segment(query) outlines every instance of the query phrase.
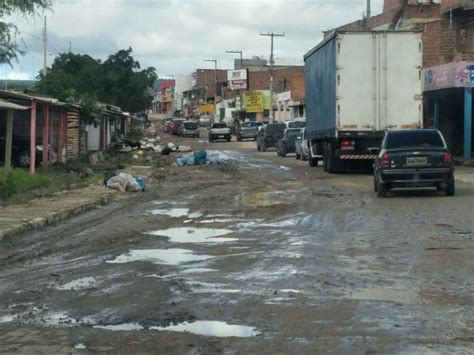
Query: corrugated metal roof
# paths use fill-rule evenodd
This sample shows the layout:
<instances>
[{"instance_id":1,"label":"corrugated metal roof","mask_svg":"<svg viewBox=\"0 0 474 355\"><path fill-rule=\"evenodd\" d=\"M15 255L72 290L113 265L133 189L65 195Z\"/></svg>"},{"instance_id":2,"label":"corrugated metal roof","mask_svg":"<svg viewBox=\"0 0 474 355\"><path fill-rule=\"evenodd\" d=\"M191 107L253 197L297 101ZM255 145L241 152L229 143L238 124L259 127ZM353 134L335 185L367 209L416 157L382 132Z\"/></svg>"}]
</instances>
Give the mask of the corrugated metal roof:
<instances>
[{"instance_id":1,"label":"corrugated metal roof","mask_svg":"<svg viewBox=\"0 0 474 355\"><path fill-rule=\"evenodd\" d=\"M61 103L59 100L52 98L37 96L30 95L13 91L7 90L0 90L0 97L4 97L3 98L7 97L26 100L33 101L33 100L37 101L41 103L45 103L57 105L64 105L64 103Z\"/></svg>"},{"instance_id":2,"label":"corrugated metal roof","mask_svg":"<svg viewBox=\"0 0 474 355\"><path fill-rule=\"evenodd\" d=\"M0 109L5 109L22 110L26 110L29 108L24 106L19 105L6 101L0 99Z\"/></svg>"}]
</instances>

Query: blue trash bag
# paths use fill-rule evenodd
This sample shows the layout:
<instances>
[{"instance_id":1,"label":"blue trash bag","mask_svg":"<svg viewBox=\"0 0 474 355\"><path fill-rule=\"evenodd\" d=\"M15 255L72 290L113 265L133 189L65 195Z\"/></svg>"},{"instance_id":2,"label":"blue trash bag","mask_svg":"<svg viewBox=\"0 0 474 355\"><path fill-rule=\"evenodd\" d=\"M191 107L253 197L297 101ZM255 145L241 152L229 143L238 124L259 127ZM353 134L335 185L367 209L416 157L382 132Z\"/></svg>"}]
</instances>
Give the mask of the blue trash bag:
<instances>
[{"instance_id":1,"label":"blue trash bag","mask_svg":"<svg viewBox=\"0 0 474 355\"><path fill-rule=\"evenodd\" d=\"M206 151L201 150L194 153L194 163L197 165L205 165L207 161L207 157L208 155Z\"/></svg>"},{"instance_id":2,"label":"blue trash bag","mask_svg":"<svg viewBox=\"0 0 474 355\"><path fill-rule=\"evenodd\" d=\"M135 177L134 175L134 178L141 188L142 191L145 191L146 189L146 183L144 179L140 177Z\"/></svg>"},{"instance_id":3,"label":"blue trash bag","mask_svg":"<svg viewBox=\"0 0 474 355\"><path fill-rule=\"evenodd\" d=\"M193 165L194 163L194 157L191 155L187 155L177 158L176 162L178 166L182 166Z\"/></svg>"}]
</instances>

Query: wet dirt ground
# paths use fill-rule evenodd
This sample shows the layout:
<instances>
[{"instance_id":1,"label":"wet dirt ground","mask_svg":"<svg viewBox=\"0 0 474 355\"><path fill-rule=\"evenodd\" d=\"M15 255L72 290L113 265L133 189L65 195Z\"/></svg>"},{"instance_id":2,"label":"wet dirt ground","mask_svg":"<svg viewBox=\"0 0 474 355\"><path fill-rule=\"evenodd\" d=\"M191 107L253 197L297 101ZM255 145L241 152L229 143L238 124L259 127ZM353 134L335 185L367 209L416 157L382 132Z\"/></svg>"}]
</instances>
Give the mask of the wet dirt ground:
<instances>
[{"instance_id":1,"label":"wet dirt ground","mask_svg":"<svg viewBox=\"0 0 474 355\"><path fill-rule=\"evenodd\" d=\"M368 174L329 175L290 156L280 159L275 152L257 153L254 142L218 142L210 144L201 139L182 139L177 141L209 150L225 162L217 166L167 168L166 179L146 193L73 218L58 225L0 242L0 352L89 353L182 353L186 354L235 353L348 353L472 353L474 346L474 237L473 226L474 186L459 184L456 196L451 198L435 192L402 192L379 200L372 190L372 177Z\"/></svg>"}]
</instances>

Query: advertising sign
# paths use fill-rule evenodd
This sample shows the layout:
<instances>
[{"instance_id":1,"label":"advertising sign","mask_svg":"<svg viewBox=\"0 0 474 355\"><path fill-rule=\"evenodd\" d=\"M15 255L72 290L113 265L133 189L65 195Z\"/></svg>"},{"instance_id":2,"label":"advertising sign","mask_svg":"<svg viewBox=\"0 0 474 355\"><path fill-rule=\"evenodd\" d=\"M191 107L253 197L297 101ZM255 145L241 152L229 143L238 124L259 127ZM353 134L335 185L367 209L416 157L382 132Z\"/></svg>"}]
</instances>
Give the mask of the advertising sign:
<instances>
[{"instance_id":1,"label":"advertising sign","mask_svg":"<svg viewBox=\"0 0 474 355\"><path fill-rule=\"evenodd\" d=\"M264 108L263 96L262 92L254 92L252 93L246 93L245 96L245 102L246 112L250 113L254 113L263 112Z\"/></svg>"},{"instance_id":2,"label":"advertising sign","mask_svg":"<svg viewBox=\"0 0 474 355\"><path fill-rule=\"evenodd\" d=\"M428 91L450 88L474 87L474 66L472 63L464 62L458 62L456 63L451 63L437 66L425 69L425 75L424 90Z\"/></svg>"},{"instance_id":3,"label":"advertising sign","mask_svg":"<svg viewBox=\"0 0 474 355\"><path fill-rule=\"evenodd\" d=\"M212 104L201 104L200 107L200 112L208 114L213 112L214 110L214 105Z\"/></svg>"},{"instance_id":4,"label":"advertising sign","mask_svg":"<svg viewBox=\"0 0 474 355\"><path fill-rule=\"evenodd\" d=\"M228 86L230 90L248 90L249 87L248 82L248 71L247 69L244 69L240 70L228 70L227 73Z\"/></svg>"}]
</instances>

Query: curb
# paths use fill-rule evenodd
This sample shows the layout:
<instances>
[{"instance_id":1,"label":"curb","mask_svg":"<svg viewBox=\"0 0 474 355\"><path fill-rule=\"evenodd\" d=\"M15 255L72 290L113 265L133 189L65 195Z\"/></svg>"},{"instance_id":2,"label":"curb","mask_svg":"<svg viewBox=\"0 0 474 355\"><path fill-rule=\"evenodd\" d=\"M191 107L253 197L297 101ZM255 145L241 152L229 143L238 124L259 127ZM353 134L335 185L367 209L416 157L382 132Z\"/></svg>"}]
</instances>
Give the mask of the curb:
<instances>
[{"instance_id":1,"label":"curb","mask_svg":"<svg viewBox=\"0 0 474 355\"><path fill-rule=\"evenodd\" d=\"M0 241L5 238L36 229L61 221L79 213L94 209L107 204L115 198L116 194L114 193L107 193L93 200L71 208L67 208L53 213L46 217L36 218L20 224L1 232L0 233Z\"/></svg>"}]
</instances>

